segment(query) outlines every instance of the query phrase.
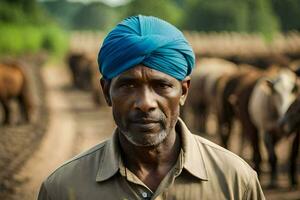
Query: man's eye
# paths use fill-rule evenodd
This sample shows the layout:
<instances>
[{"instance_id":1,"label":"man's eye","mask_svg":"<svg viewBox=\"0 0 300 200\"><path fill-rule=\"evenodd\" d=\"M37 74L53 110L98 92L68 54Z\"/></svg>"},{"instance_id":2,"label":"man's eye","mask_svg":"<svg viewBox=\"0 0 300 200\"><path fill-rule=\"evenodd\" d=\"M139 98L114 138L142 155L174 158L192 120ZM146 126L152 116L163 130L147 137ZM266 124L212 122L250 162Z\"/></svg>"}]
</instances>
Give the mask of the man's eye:
<instances>
[{"instance_id":1,"label":"man's eye","mask_svg":"<svg viewBox=\"0 0 300 200\"><path fill-rule=\"evenodd\" d=\"M133 88L136 86L134 84L130 83L123 83L125 84L121 84L120 87L123 88Z\"/></svg>"},{"instance_id":2,"label":"man's eye","mask_svg":"<svg viewBox=\"0 0 300 200\"><path fill-rule=\"evenodd\" d=\"M171 88L172 86L172 85L165 83L159 83L158 86L163 89Z\"/></svg>"}]
</instances>

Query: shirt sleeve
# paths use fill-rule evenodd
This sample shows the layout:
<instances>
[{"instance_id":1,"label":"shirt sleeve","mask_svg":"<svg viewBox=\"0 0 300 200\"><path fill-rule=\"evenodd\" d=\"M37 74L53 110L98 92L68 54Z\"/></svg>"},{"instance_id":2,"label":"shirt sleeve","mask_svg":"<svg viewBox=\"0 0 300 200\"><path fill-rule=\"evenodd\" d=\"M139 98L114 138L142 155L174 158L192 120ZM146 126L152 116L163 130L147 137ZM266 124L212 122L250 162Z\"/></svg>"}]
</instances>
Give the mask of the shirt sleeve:
<instances>
[{"instance_id":1,"label":"shirt sleeve","mask_svg":"<svg viewBox=\"0 0 300 200\"><path fill-rule=\"evenodd\" d=\"M249 179L248 186L246 189L243 199L244 200L265 200L265 196L264 195L260 184L256 173L254 170L253 172Z\"/></svg>"},{"instance_id":2,"label":"shirt sleeve","mask_svg":"<svg viewBox=\"0 0 300 200\"><path fill-rule=\"evenodd\" d=\"M42 184L39 191L38 195L37 200L51 200L46 188L44 183L42 183Z\"/></svg>"}]
</instances>

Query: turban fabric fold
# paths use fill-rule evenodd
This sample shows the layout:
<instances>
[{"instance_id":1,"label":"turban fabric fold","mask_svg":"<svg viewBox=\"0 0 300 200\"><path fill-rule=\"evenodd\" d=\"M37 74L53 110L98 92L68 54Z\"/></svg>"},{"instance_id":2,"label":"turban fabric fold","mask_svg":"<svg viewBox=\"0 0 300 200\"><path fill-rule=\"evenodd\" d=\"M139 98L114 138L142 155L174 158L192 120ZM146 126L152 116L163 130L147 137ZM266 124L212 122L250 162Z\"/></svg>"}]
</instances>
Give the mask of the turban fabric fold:
<instances>
[{"instance_id":1,"label":"turban fabric fold","mask_svg":"<svg viewBox=\"0 0 300 200\"><path fill-rule=\"evenodd\" d=\"M100 71L105 79L111 79L117 76L123 72L139 64L142 64L148 67L165 73L179 80L181 80L191 73L193 67L195 62L195 57L191 47L181 32L176 27L165 21L155 17L139 15L127 18L120 23L109 33L105 39L98 55L98 62Z\"/></svg>"}]
</instances>

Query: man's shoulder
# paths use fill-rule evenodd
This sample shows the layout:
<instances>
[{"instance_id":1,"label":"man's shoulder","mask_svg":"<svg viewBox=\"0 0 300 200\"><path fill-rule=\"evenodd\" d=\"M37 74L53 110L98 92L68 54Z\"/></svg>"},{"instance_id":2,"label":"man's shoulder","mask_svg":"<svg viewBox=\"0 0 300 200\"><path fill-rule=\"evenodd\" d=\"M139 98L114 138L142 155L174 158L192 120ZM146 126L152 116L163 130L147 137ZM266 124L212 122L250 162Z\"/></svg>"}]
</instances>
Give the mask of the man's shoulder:
<instances>
[{"instance_id":1,"label":"man's shoulder","mask_svg":"<svg viewBox=\"0 0 300 200\"><path fill-rule=\"evenodd\" d=\"M45 182L49 181L53 181L58 178L59 179L63 178L63 179L67 180L69 178L67 177L72 178L76 173L81 171L84 170L88 170L93 171L97 170L98 165L103 156L103 150L105 146L109 140L107 140L103 142L96 145L88 150L81 153L72 158L64 163L52 172L48 177Z\"/></svg>"},{"instance_id":2,"label":"man's shoulder","mask_svg":"<svg viewBox=\"0 0 300 200\"><path fill-rule=\"evenodd\" d=\"M209 140L197 135L193 135L193 136L197 142L198 145L200 146L203 158L204 159L206 164L210 165L214 165L215 167L219 166L221 170L223 170L229 172L233 172L241 175L250 176L254 175L256 173L248 163L243 159L237 155L230 151L222 147L217 144L210 141Z\"/></svg>"}]
</instances>

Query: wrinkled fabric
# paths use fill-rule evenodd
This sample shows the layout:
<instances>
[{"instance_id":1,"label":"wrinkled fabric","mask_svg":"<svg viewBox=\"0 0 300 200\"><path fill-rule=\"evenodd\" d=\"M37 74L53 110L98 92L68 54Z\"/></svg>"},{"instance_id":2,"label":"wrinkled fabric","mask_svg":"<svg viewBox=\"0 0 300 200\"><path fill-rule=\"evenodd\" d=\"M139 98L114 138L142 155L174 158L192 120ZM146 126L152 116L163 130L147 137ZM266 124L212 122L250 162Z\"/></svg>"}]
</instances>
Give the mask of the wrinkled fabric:
<instances>
[{"instance_id":1,"label":"wrinkled fabric","mask_svg":"<svg viewBox=\"0 0 300 200\"><path fill-rule=\"evenodd\" d=\"M169 23L158 18L150 16L140 16L129 17L120 23L109 33L105 39L98 55L98 59L99 69L105 79L111 79L117 76L123 72L139 64L142 64L148 67L165 73L179 80L181 80L191 73L193 66L194 68L195 58L194 53L191 47L181 32L175 27Z\"/></svg>"}]
</instances>

